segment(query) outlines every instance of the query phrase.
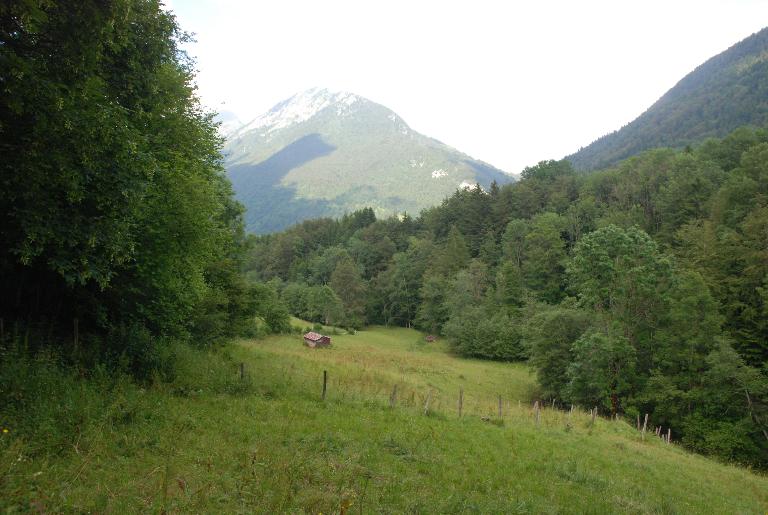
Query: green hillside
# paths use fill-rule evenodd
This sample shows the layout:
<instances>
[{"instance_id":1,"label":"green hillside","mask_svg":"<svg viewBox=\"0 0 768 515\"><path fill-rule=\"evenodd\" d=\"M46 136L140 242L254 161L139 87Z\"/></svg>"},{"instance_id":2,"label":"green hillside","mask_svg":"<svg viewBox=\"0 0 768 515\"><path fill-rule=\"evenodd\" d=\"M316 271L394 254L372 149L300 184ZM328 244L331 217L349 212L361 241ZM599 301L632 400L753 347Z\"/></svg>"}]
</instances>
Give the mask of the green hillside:
<instances>
[{"instance_id":1,"label":"green hillside","mask_svg":"<svg viewBox=\"0 0 768 515\"><path fill-rule=\"evenodd\" d=\"M11 429L0 438L0 510L37 510L45 512L316 513L428 512L433 513L764 513L768 507L768 478L693 455L648 433L645 438L627 423L598 418L593 425L588 412L542 409L539 425L531 405L535 382L524 365L460 359L448 354L443 343L425 344L422 334L406 329L371 328L353 335L334 336L331 349L309 350L297 335L243 341L226 353L206 354L184 350L175 382L140 390L129 383L54 378L60 369L20 360L12 377L28 376L25 421L36 427L16 427L12 411L1 411L3 426ZM326 401L321 400L322 370L330 372ZM460 389L464 390L464 413L459 419L456 406ZM398 386L394 409L389 405L393 385ZM45 441L26 437L37 432L50 435ZM239 379L239 362L245 363L245 379ZM19 395L12 382L4 394ZM498 417L498 395L502 395L502 416Z\"/></svg>"},{"instance_id":2,"label":"green hillside","mask_svg":"<svg viewBox=\"0 0 768 515\"><path fill-rule=\"evenodd\" d=\"M275 232L305 219L338 215L371 206L379 217L406 212L413 214L437 204L458 188L471 186L477 183L487 189L494 180L501 184L511 181L511 176L414 131L397 115L385 107L353 94L313 89L290 98L229 136L225 149L227 170L237 197L247 208L245 217L247 230L257 233Z\"/></svg>"},{"instance_id":3,"label":"green hillside","mask_svg":"<svg viewBox=\"0 0 768 515\"><path fill-rule=\"evenodd\" d=\"M736 44L727 50L705 62L685 77L639 117L619 130L606 135L575 153L566 157L577 170L593 170L603 168L645 150L657 147L681 148L701 141L709 137L722 137L738 127L746 125L763 126L768 122L768 27Z\"/></svg>"}]
</instances>

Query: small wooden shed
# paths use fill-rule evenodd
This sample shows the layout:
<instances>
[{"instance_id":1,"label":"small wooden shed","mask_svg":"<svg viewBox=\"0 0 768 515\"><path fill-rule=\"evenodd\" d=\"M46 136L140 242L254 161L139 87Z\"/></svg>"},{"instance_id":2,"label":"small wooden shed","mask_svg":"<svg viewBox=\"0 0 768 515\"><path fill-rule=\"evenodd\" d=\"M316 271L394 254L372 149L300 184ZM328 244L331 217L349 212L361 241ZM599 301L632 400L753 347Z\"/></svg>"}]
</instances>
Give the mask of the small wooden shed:
<instances>
[{"instance_id":1,"label":"small wooden shed","mask_svg":"<svg viewBox=\"0 0 768 515\"><path fill-rule=\"evenodd\" d=\"M304 342L307 346L312 348L321 347L326 347L331 345L331 338L320 334L315 332L309 332L304 335Z\"/></svg>"},{"instance_id":2,"label":"small wooden shed","mask_svg":"<svg viewBox=\"0 0 768 515\"><path fill-rule=\"evenodd\" d=\"M430 343L436 341L436 336L432 335L428 335L425 337L425 341Z\"/></svg>"}]
</instances>

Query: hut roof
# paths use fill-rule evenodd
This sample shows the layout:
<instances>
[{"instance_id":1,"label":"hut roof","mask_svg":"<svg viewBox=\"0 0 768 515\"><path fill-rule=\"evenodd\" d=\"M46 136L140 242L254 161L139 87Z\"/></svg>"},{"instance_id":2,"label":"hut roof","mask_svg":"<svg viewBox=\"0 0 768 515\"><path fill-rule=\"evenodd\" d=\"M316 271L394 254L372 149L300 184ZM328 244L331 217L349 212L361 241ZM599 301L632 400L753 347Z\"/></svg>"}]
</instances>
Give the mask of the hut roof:
<instances>
[{"instance_id":1,"label":"hut roof","mask_svg":"<svg viewBox=\"0 0 768 515\"><path fill-rule=\"evenodd\" d=\"M304 338L313 341L320 341L324 336L318 333L314 332L309 332L304 335Z\"/></svg>"}]
</instances>

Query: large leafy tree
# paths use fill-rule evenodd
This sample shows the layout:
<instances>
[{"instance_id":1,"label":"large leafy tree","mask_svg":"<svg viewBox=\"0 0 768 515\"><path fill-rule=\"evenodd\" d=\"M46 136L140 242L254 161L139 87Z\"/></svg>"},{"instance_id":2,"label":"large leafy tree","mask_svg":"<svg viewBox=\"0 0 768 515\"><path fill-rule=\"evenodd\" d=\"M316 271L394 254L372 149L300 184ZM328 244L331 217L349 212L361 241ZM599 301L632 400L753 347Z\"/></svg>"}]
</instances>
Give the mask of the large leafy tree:
<instances>
[{"instance_id":1,"label":"large leafy tree","mask_svg":"<svg viewBox=\"0 0 768 515\"><path fill-rule=\"evenodd\" d=\"M221 306L210 295L211 289L229 290L222 267L238 267L241 236L240 212L220 164L220 141L210 117L202 110L194 93L192 65L177 46L184 38L172 16L156 0L72 1L10 1L0 5L0 172L3 193L0 197L0 240L1 314L46 336L60 334L78 317L82 332L106 333L122 325L142 325L155 334L186 335L193 327L196 310L207 297L209 306ZM119 353L120 339L110 337L105 340Z\"/></svg>"},{"instance_id":2,"label":"large leafy tree","mask_svg":"<svg viewBox=\"0 0 768 515\"><path fill-rule=\"evenodd\" d=\"M331 276L330 286L342 301L344 307L345 321L349 326L360 328L365 322L365 313L366 285L362 278L358 265L349 257L345 257L339 261Z\"/></svg>"}]
</instances>

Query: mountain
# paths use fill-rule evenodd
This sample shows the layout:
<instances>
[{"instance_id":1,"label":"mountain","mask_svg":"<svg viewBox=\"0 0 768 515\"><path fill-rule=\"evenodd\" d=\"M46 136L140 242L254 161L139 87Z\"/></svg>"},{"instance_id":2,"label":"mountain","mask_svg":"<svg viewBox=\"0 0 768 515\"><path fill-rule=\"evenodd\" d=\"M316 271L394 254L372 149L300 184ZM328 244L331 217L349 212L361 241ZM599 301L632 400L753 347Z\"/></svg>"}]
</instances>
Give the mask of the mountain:
<instances>
[{"instance_id":1,"label":"mountain","mask_svg":"<svg viewBox=\"0 0 768 515\"><path fill-rule=\"evenodd\" d=\"M473 187L476 183L487 189L494 180L500 184L511 181L512 177L491 166L411 129L406 122L390 109L355 94L314 88L276 104L272 109L231 133L225 146L225 165L237 197L246 207L246 225L249 232L262 233L277 231L302 220L324 216L337 216L365 207L373 207L378 217L408 212L415 215L424 208L436 205L459 188Z\"/></svg>"},{"instance_id":2,"label":"mountain","mask_svg":"<svg viewBox=\"0 0 768 515\"><path fill-rule=\"evenodd\" d=\"M566 158L579 170L591 170L603 168L644 150L656 147L672 147L681 148L709 137L723 137L737 127L745 125L762 126L768 124L768 28L765 28L705 62L687 75L638 118L619 130L600 138L591 144Z\"/></svg>"},{"instance_id":3,"label":"mountain","mask_svg":"<svg viewBox=\"0 0 768 515\"><path fill-rule=\"evenodd\" d=\"M244 123L239 119L235 113L223 110L218 112L214 119L219 125L219 132L221 136L226 138L238 130Z\"/></svg>"}]
</instances>

